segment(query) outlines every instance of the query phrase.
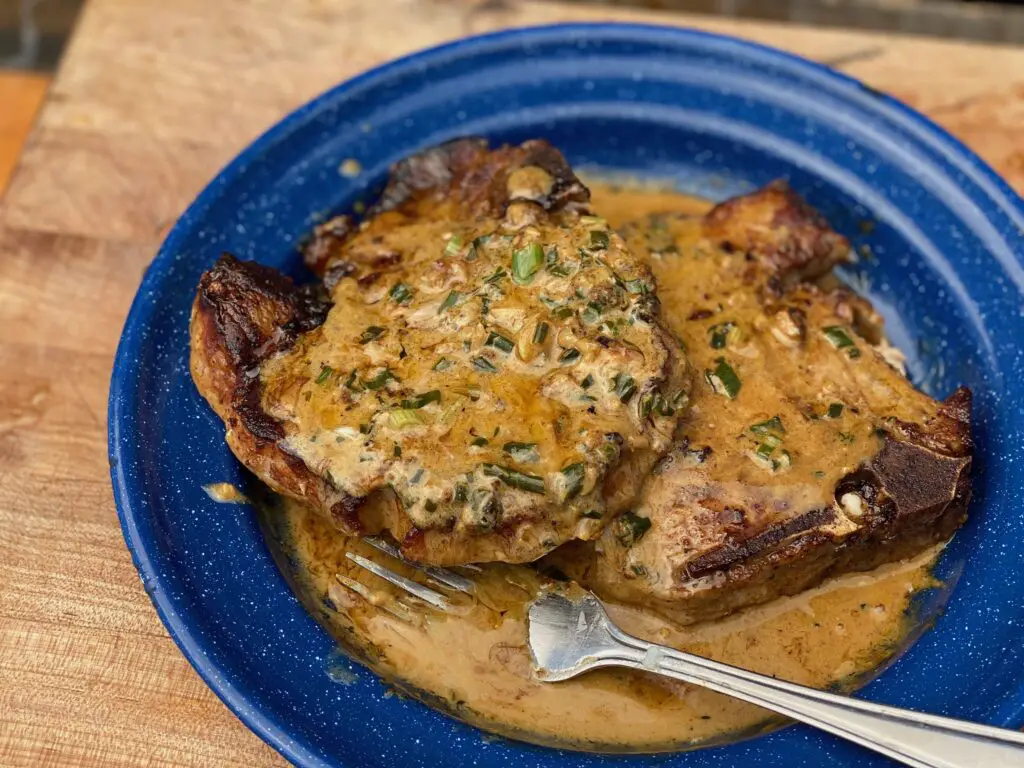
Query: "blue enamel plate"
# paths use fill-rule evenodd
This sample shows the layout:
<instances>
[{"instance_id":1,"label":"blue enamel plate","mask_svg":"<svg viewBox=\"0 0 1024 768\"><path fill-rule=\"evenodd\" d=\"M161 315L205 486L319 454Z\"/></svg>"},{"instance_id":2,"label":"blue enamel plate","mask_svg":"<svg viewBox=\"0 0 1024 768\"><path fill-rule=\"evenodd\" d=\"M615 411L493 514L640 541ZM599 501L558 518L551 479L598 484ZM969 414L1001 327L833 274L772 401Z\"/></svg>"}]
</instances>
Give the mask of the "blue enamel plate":
<instances>
[{"instance_id":1,"label":"blue enamel plate","mask_svg":"<svg viewBox=\"0 0 1024 768\"><path fill-rule=\"evenodd\" d=\"M929 121L879 92L816 64L756 45L692 31L628 25L567 26L518 30L464 40L401 59L343 84L295 112L254 143L216 177L177 223L143 280L128 317L114 365L109 410L109 443L114 488L124 534L149 595L173 638L207 683L247 725L290 760L302 766L548 766L798 766L887 764L857 748L799 725L735 745L660 756L613 757L557 751L489 738L414 701L391 696L369 671L354 667L356 683L339 686L324 670L335 643L298 603L272 560L252 510L215 503L201 488L210 482L246 482L223 440L223 425L198 395L188 372L188 318L199 277L224 250L301 275L296 245L325 216L374 198L391 164L422 148L462 135L483 135L498 143L543 137L564 151L573 165L670 180L682 190L719 200L784 177L842 232L878 255L849 275L886 314L893 339L910 357L911 376L931 394L945 396L960 382L975 391L977 453L970 520L943 556L940 575L956 587L936 627L860 695L876 701L1006 726L1024 723L1024 570L1019 552L1024 535L1024 505L1016 495L1024 474L1024 268L1024 208L1020 199L976 156ZM363 168L353 179L338 171L351 158Z\"/></svg>"}]
</instances>

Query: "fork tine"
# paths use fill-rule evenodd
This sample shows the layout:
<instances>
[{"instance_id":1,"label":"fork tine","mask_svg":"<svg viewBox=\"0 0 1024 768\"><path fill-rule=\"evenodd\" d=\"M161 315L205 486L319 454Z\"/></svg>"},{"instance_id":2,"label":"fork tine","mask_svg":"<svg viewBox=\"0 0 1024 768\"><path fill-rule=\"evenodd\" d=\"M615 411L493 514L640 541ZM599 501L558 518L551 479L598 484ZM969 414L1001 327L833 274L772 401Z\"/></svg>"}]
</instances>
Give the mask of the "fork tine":
<instances>
[{"instance_id":1,"label":"fork tine","mask_svg":"<svg viewBox=\"0 0 1024 768\"><path fill-rule=\"evenodd\" d=\"M433 566L425 565L408 560L401 553L398 548L383 538L375 536L370 536L363 538L367 543L388 555L403 562L424 573L443 585L471 595L475 589L475 585L473 581L454 572L446 569Z\"/></svg>"},{"instance_id":2,"label":"fork tine","mask_svg":"<svg viewBox=\"0 0 1024 768\"><path fill-rule=\"evenodd\" d=\"M358 565L397 587L406 591L442 611L446 611L449 605L445 596L427 587L391 571L366 558L351 552L346 552L346 556Z\"/></svg>"}]
</instances>

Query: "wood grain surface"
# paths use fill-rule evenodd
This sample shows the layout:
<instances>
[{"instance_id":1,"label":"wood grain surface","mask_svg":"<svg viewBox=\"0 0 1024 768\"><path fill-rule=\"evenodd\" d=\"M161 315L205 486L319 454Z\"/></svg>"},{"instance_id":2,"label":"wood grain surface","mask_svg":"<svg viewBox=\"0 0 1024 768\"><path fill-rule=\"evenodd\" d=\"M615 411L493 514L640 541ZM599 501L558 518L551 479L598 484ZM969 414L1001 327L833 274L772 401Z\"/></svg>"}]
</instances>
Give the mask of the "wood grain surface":
<instances>
[{"instance_id":1,"label":"wood grain surface","mask_svg":"<svg viewBox=\"0 0 1024 768\"><path fill-rule=\"evenodd\" d=\"M284 4L271 0L94 0L88 5L5 196L0 203L0 766L279 765L282 759L243 726L203 684L170 641L141 586L118 528L108 475L105 419L108 379L113 353L132 296L161 239L185 205L229 158L284 113L344 78L406 52L472 33L509 26L568 20L629 19L695 26L739 35L825 61L924 110L975 149L1021 190L1024 186L1024 52L1011 49L610 9L508 0L376 0L372 3L302 0ZM0 91L0 125L9 105Z\"/></svg>"}]
</instances>

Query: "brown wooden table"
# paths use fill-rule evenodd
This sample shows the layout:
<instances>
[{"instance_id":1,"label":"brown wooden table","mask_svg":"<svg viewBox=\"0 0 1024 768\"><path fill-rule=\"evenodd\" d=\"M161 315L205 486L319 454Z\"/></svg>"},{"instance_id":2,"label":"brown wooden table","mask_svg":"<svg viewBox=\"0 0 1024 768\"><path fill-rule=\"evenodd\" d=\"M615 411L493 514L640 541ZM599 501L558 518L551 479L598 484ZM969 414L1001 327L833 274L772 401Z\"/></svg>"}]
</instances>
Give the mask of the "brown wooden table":
<instances>
[{"instance_id":1,"label":"brown wooden table","mask_svg":"<svg viewBox=\"0 0 1024 768\"><path fill-rule=\"evenodd\" d=\"M694 26L744 36L832 64L918 107L963 139L1020 189L1024 189L1024 51L871 34L824 31L700 18L512 0L376 0L371 3L307 0L284 4L267 0L93 0L86 9L0 207L0 765L243 765L249 768L283 762L243 726L202 683L167 636L140 584L118 528L108 475L105 417L110 364L127 309L147 263L180 211L222 165L269 124L330 85L397 55L457 37L507 26L567 20L628 19ZM0 172L12 123L33 113L30 97L24 107L0 85Z\"/></svg>"}]
</instances>

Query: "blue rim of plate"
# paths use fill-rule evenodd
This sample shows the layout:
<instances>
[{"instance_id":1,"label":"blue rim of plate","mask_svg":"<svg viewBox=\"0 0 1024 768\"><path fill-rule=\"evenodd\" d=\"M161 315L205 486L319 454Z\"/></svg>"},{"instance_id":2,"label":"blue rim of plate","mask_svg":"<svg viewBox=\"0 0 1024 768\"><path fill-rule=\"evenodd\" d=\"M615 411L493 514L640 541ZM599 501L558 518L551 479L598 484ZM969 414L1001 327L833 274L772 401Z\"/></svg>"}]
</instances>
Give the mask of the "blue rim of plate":
<instances>
[{"instance_id":1,"label":"blue rim of plate","mask_svg":"<svg viewBox=\"0 0 1024 768\"><path fill-rule=\"evenodd\" d=\"M130 409L139 405L137 354L143 328L151 321L163 278L192 229L207 216L225 189L263 155L267 148L286 138L327 103L342 103L347 95L404 74L423 70L436 61L500 52L511 43L524 47L550 41L629 41L695 48L708 53L768 66L820 87L831 96L873 113L901 131L907 144L938 157L967 184L985 219L971 222L1000 268L1019 293L1024 293L1024 278L1019 247L1010 247L1001 239L1015 229L1017 246L1024 228L1024 202L970 150L926 118L897 101L827 67L757 44L693 30L629 24L567 24L507 30L454 42L407 56L365 73L334 88L295 111L256 140L217 176L180 218L147 271L129 313L114 364L108 415L112 481L123 533L145 588L173 639L209 686L246 725L293 763L311 766L345 764L328 757L277 722L274 712L252 704L251 681L235 684L216 661L206 638L193 632L194 618L183 611L168 585L158 539L137 502L144 481L125 468L137 467L148 446L139 446ZM613 758L577 755L513 744L504 758L531 756L543 764L597 764L609 760L646 764L725 765L740 757L739 746L713 749L671 758ZM1008 725L1024 720L1024 685L1014 678L995 709L982 714L988 721ZM789 729L783 736L790 741L778 742L779 735L769 737L785 751L794 739L813 741L823 737L801 729ZM948 183L928 174L931 168L923 167L921 183ZM1018 359L1012 366L1013 380L1024 380ZM1001 229L990 223L998 217Z\"/></svg>"}]
</instances>

